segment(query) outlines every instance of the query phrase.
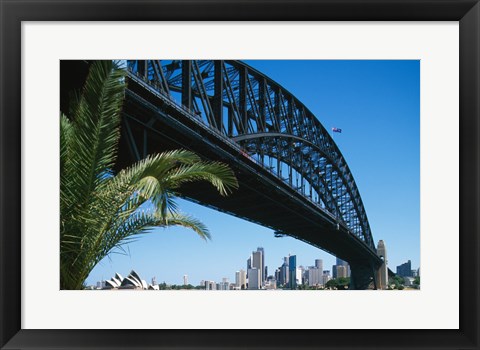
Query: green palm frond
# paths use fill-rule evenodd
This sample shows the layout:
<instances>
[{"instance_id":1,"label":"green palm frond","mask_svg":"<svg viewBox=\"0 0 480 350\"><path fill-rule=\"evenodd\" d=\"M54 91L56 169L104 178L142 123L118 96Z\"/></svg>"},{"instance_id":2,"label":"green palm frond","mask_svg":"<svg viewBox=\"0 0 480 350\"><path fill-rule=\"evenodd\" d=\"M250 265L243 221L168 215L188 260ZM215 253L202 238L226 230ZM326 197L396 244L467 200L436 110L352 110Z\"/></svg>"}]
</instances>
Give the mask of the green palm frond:
<instances>
[{"instance_id":1,"label":"green palm frond","mask_svg":"<svg viewBox=\"0 0 480 350\"><path fill-rule=\"evenodd\" d=\"M120 134L120 113L123 101L125 86L125 71L116 68L111 61L97 61L92 67L72 118L73 122L74 136L71 141L71 162L76 171L72 176L72 185L76 190L77 203L86 203L90 195L102 181L101 175L114 166Z\"/></svg>"}]
</instances>

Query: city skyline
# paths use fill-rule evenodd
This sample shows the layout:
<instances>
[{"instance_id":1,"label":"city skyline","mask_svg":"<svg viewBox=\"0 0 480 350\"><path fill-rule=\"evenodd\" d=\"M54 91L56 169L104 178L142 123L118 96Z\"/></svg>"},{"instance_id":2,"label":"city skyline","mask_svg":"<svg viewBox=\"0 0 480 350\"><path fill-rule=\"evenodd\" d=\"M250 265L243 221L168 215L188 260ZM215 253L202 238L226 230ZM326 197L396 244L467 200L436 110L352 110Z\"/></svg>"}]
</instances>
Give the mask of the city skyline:
<instances>
[{"instance_id":1,"label":"city skyline","mask_svg":"<svg viewBox=\"0 0 480 350\"><path fill-rule=\"evenodd\" d=\"M344 277L350 277L350 269L348 263L336 257L336 264L330 268L323 264L323 259L315 259L314 264L300 265L296 265L297 255L292 255L284 256L282 266L272 267L272 274L262 276L261 262L263 259L265 251L263 247L258 247L256 251L252 251L250 256L246 261L248 266L245 270L242 268L234 272L234 280L224 276L220 279L203 279L197 283L189 283L189 278L188 274L182 275L183 283L177 284L166 281L157 282L156 276L149 277L145 276L144 282L150 278L152 286L158 284L191 286L198 287L205 287L206 290L229 290L229 285L235 285L237 289L246 290L273 289L296 289L300 284L311 286L319 285L323 287L331 279L336 279ZM399 277L414 277L419 275L419 270L411 269L411 261L410 260L396 267L396 272ZM91 286L106 286L110 288L112 285L108 278L106 280L98 281ZM381 271L378 275L379 290L386 288L386 280L382 280ZM121 273L117 272L111 279L119 285L118 281L122 280ZM129 274L135 276L138 281L143 281L134 268ZM269 288L267 281L273 281L275 282L275 288ZM385 252L383 242L379 242L379 251ZM282 270L286 263L287 271ZM222 288L215 288L214 285L220 285ZM260 253L255 259L251 258Z\"/></svg>"},{"instance_id":2,"label":"city skyline","mask_svg":"<svg viewBox=\"0 0 480 350\"><path fill-rule=\"evenodd\" d=\"M395 267L410 260L413 268L420 268L419 196L419 61L246 61L250 65L274 79L301 100L317 117L327 129L335 127L342 129L342 133L333 136L348 163L360 191L372 229L375 244L383 239L389 250L389 268L395 271ZM135 269L143 276L156 276L157 281L169 280L176 284L181 284L183 275L188 275L191 282L206 279L221 280L222 276L234 280L234 273L245 266L236 264L245 248L264 247L267 252L265 265L271 268L280 266L282 257L289 253L297 256L297 265L308 266L308 262L318 258L323 260L326 269L336 264L336 258L321 250L290 237L275 238L272 230L198 205L184 200L178 200L181 210L198 218L205 223L212 233L212 240L205 243L188 230L177 228L156 231L126 246L126 255L113 254L94 269L87 280L88 284L113 276L115 272ZM225 266L230 276L223 276L219 266Z\"/></svg>"},{"instance_id":3,"label":"city skyline","mask_svg":"<svg viewBox=\"0 0 480 350\"><path fill-rule=\"evenodd\" d=\"M290 257L294 257L295 261L295 268L299 268L306 272L312 269L318 269L321 275L327 274L332 279L343 277L350 277L350 268L348 263L336 257L335 264L330 266L324 264L324 260L320 258L315 259L312 264L296 264L297 255L293 254L286 255L281 259L284 264L271 267L272 274L261 276L261 271L257 264L252 262L251 257L261 249L263 257L265 251L263 247L258 247L256 252L254 250L246 261L247 267L239 269L233 272L233 278L225 277L232 275L232 271L223 274L221 278L215 279L203 279L195 283L190 283L189 273L185 273L182 277L182 283L176 283L164 280L157 283L165 283L168 285L187 285L200 286L205 284L201 282L216 282L221 280L223 282L237 283L237 280L245 278L248 285L248 270L253 269L258 270L258 277L261 282L261 286L265 286L264 282L272 276L276 281L278 286L282 280L277 278L277 273L281 274L282 265L287 264L287 268L290 264ZM409 260L396 267L388 265L388 268L401 277L411 277L419 274L419 267L416 269L411 266L411 260ZM157 281L157 275L152 276L144 276L151 281L154 285ZM103 282L109 279L108 277L88 285L98 285L99 282ZM378 251L383 253L385 248L382 241L380 244L383 247ZM338 268L343 268L340 276ZM385 278L382 283L379 279L379 283L385 285ZM115 272L115 276L122 275L118 272ZM264 269L269 265L263 265ZM285 272L289 275L289 269ZM135 271L135 267L130 270ZM253 288L257 290L262 288ZM381 279L383 277L377 277Z\"/></svg>"}]
</instances>

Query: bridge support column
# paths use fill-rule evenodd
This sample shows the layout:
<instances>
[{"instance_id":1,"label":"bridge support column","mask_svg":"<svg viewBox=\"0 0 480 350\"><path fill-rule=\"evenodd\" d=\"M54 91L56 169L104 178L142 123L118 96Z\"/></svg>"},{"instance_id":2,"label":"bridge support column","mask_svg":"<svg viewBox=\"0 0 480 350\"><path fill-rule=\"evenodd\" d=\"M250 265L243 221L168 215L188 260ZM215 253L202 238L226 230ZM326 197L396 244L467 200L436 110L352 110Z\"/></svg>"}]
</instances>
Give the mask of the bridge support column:
<instances>
[{"instance_id":1,"label":"bridge support column","mask_svg":"<svg viewBox=\"0 0 480 350\"><path fill-rule=\"evenodd\" d=\"M371 265L362 263L350 263L351 274L350 281L350 289L358 290L373 289L378 289L377 283L377 279L376 272L375 268Z\"/></svg>"}]
</instances>

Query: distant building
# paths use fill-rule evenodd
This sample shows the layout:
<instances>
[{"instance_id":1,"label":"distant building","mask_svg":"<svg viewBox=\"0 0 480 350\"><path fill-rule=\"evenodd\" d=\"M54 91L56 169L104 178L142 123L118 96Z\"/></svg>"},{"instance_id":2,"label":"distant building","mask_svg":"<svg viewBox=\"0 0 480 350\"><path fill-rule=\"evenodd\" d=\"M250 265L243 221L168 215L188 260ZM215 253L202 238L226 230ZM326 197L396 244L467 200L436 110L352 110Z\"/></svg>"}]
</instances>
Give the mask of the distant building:
<instances>
[{"instance_id":1,"label":"distant building","mask_svg":"<svg viewBox=\"0 0 480 350\"><path fill-rule=\"evenodd\" d=\"M213 281L207 281L203 282L205 283L205 290L216 290L217 288L217 286L215 282Z\"/></svg>"},{"instance_id":2,"label":"distant building","mask_svg":"<svg viewBox=\"0 0 480 350\"><path fill-rule=\"evenodd\" d=\"M261 280L261 272L262 271L257 268L253 267L248 271L248 289L251 290L256 290L260 289L262 285Z\"/></svg>"},{"instance_id":3,"label":"distant building","mask_svg":"<svg viewBox=\"0 0 480 350\"><path fill-rule=\"evenodd\" d=\"M411 262L409 259L407 262L396 267L396 274L402 277L411 277L413 276L411 266Z\"/></svg>"},{"instance_id":4,"label":"distant building","mask_svg":"<svg viewBox=\"0 0 480 350\"><path fill-rule=\"evenodd\" d=\"M289 274L288 257L284 257L284 262L280 268L279 266L279 273L278 277L276 277L277 280L279 285L287 285L289 281Z\"/></svg>"},{"instance_id":5,"label":"distant building","mask_svg":"<svg viewBox=\"0 0 480 350\"><path fill-rule=\"evenodd\" d=\"M280 277L280 268L278 268L275 270L275 274L274 277L275 275L275 280L278 281L279 281Z\"/></svg>"},{"instance_id":6,"label":"distant building","mask_svg":"<svg viewBox=\"0 0 480 350\"><path fill-rule=\"evenodd\" d=\"M252 267L258 269L260 272L260 282L262 286L264 283L264 273L265 273L264 269L263 252L263 248L257 248L257 251L253 252L252 253L251 263Z\"/></svg>"},{"instance_id":7,"label":"distant building","mask_svg":"<svg viewBox=\"0 0 480 350\"><path fill-rule=\"evenodd\" d=\"M186 286L188 285L188 275L184 275L183 278L183 285Z\"/></svg>"},{"instance_id":8,"label":"distant building","mask_svg":"<svg viewBox=\"0 0 480 350\"><path fill-rule=\"evenodd\" d=\"M336 265L336 278L346 278L347 276L347 267L343 265Z\"/></svg>"},{"instance_id":9,"label":"distant building","mask_svg":"<svg viewBox=\"0 0 480 350\"><path fill-rule=\"evenodd\" d=\"M327 282L331 279L330 272L329 270L325 270L324 272L323 270L322 280L322 284L325 286Z\"/></svg>"},{"instance_id":10,"label":"distant building","mask_svg":"<svg viewBox=\"0 0 480 350\"><path fill-rule=\"evenodd\" d=\"M265 252L263 247L258 247L257 250L257 252L261 252L261 277L262 285L264 285L265 280L266 282L267 275L268 277L267 270L265 264ZM257 266L252 266L255 267Z\"/></svg>"},{"instance_id":11,"label":"distant building","mask_svg":"<svg viewBox=\"0 0 480 350\"><path fill-rule=\"evenodd\" d=\"M222 290L229 290L229 286L230 284L228 280L228 278L222 278L222 282L219 284L219 288L217 289Z\"/></svg>"},{"instance_id":12,"label":"distant building","mask_svg":"<svg viewBox=\"0 0 480 350\"><path fill-rule=\"evenodd\" d=\"M346 277L350 277L350 268L349 263L341 259L337 258L336 259L336 266L344 266L346 267L347 275Z\"/></svg>"},{"instance_id":13,"label":"distant building","mask_svg":"<svg viewBox=\"0 0 480 350\"><path fill-rule=\"evenodd\" d=\"M388 267L387 252L385 244L383 240L379 240L377 247L377 254L383 261L383 263L377 272L377 289L387 289L388 285Z\"/></svg>"},{"instance_id":14,"label":"distant building","mask_svg":"<svg viewBox=\"0 0 480 350\"><path fill-rule=\"evenodd\" d=\"M323 271L320 269L316 267L312 267L308 269L308 285L311 286L321 286L324 284L323 281Z\"/></svg>"},{"instance_id":15,"label":"distant building","mask_svg":"<svg viewBox=\"0 0 480 350\"><path fill-rule=\"evenodd\" d=\"M323 271L323 260L321 259L316 259L315 262L315 267L321 271Z\"/></svg>"},{"instance_id":16,"label":"distant building","mask_svg":"<svg viewBox=\"0 0 480 350\"><path fill-rule=\"evenodd\" d=\"M272 290L276 289L277 285L276 287L276 280L274 279L269 279L265 284L265 289Z\"/></svg>"},{"instance_id":17,"label":"distant building","mask_svg":"<svg viewBox=\"0 0 480 350\"><path fill-rule=\"evenodd\" d=\"M289 256L289 263L288 268L289 274L288 279L289 277L289 288L293 290L295 290L297 286L297 278L296 273L297 275L296 261L296 257L294 254L293 256Z\"/></svg>"},{"instance_id":18,"label":"distant building","mask_svg":"<svg viewBox=\"0 0 480 350\"><path fill-rule=\"evenodd\" d=\"M245 272L242 268L240 271L236 271L235 280L235 286L239 289L246 289L246 270Z\"/></svg>"},{"instance_id":19,"label":"distant building","mask_svg":"<svg viewBox=\"0 0 480 350\"><path fill-rule=\"evenodd\" d=\"M303 284L303 282L304 270L302 266L301 266L296 269L296 284L299 285Z\"/></svg>"}]
</instances>

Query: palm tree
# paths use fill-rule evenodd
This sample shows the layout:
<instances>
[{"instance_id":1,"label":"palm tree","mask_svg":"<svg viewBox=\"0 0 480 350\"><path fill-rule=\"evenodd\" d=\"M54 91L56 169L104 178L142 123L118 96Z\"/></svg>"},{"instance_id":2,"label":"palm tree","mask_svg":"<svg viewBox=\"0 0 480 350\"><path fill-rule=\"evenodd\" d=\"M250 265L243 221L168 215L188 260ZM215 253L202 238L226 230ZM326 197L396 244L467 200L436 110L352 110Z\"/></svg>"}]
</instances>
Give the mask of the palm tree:
<instances>
[{"instance_id":1,"label":"palm tree","mask_svg":"<svg viewBox=\"0 0 480 350\"><path fill-rule=\"evenodd\" d=\"M116 160L120 131L120 116L125 90L125 71L112 61L96 61L92 65L82 92L72 103L73 107L68 118L62 113L60 119L60 164L61 168L60 195L60 289L82 289L84 282L95 265L114 250L123 250L122 246L157 227L183 226L191 229L204 239L211 238L208 229L195 218L179 213L175 201L176 192L183 183L202 180L209 181L223 196L227 195L239 185L231 169L222 163L201 161L197 155L185 150L172 151L149 156L133 165L114 174L112 170Z\"/></svg>"}]
</instances>

